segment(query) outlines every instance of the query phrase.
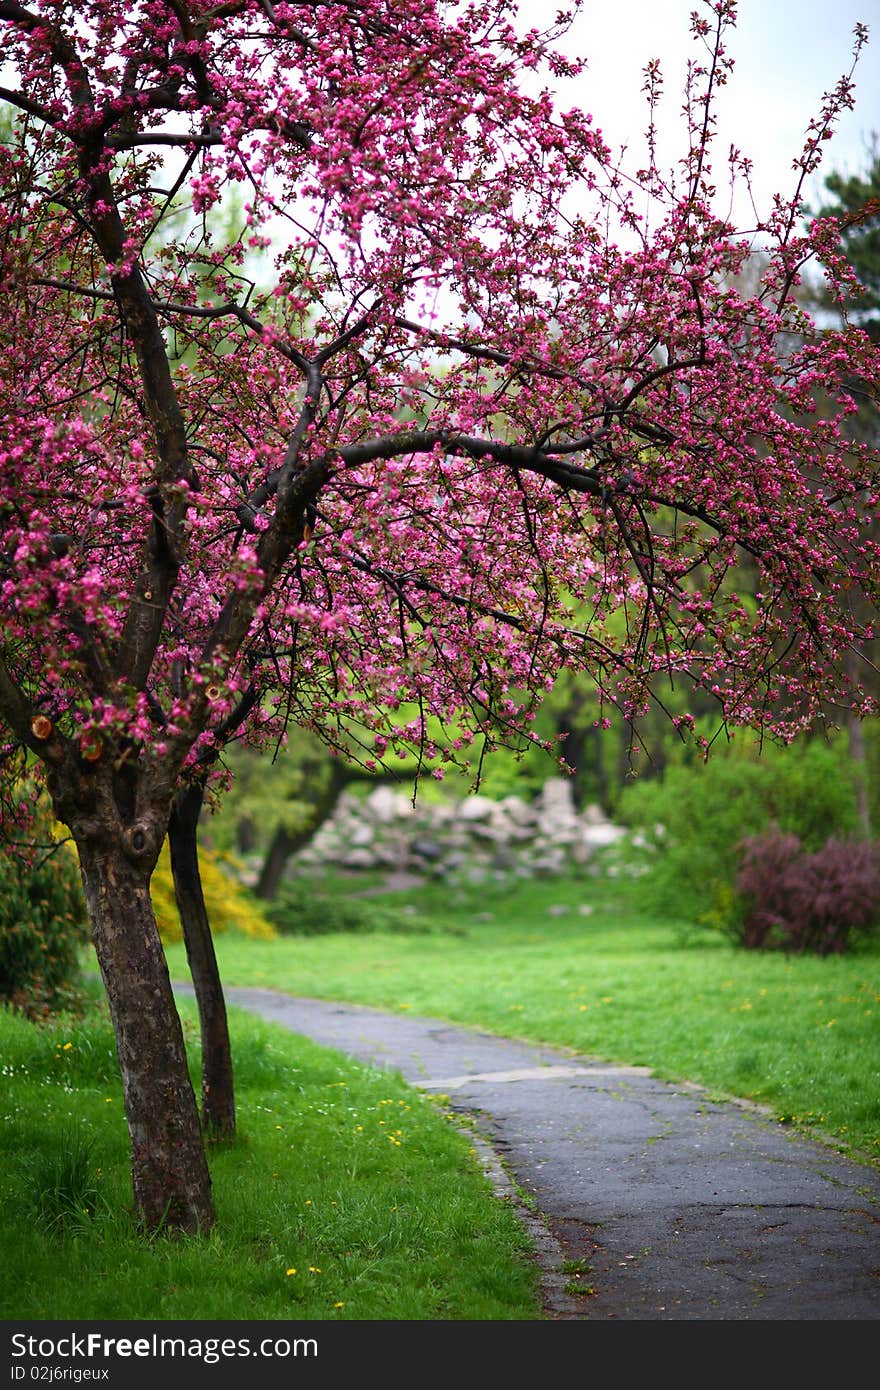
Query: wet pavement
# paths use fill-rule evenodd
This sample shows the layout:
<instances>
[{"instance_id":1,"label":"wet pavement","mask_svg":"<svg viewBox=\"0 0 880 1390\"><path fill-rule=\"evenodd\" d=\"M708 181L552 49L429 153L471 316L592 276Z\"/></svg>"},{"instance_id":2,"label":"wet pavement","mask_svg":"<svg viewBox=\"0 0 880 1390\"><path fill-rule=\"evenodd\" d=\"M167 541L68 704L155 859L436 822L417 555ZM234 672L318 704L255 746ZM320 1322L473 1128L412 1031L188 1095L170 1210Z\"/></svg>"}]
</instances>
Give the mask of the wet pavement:
<instances>
[{"instance_id":1,"label":"wet pavement","mask_svg":"<svg viewBox=\"0 0 880 1390\"><path fill-rule=\"evenodd\" d=\"M510 1180L534 1201L517 1204L535 1241L543 1276L546 1316L551 1319L712 1320L873 1320L880 1317L880 1170L847 1160L831 1148L799 1136L743 1103L716 1099L697 1085L662 1083L643 1068L613 1066L548 1047L531 1046L434 1020L384 1013L369 1008L287 996L262 989L231 988L227 1000L361 1061L399 1072L416 1087L448 1095L451 1109L475 1119L486 1164L498 1190L515 1196ZM570 1271L576 1261L586 1267L579 1276Z\"/></svg>"}]
</instances>

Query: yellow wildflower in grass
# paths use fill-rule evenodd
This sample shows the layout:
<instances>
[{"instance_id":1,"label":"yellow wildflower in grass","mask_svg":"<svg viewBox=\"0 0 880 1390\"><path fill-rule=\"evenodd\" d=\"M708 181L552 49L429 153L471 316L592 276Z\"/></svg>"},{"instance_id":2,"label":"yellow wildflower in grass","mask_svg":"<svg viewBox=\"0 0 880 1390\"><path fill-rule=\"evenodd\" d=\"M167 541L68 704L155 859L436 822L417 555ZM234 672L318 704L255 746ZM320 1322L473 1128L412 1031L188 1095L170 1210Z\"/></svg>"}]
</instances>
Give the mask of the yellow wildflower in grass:
<instances>
[{"instance_id":1,"label":"yellow wildflower in grass","mask_svg":"<svg viewBox=\"0 0 880 1390\"><path fill-rule=\"evenodd\" d=\"M295 1267L291 1267L286 1270L286 1275L289 1277L294 1275L298 1272Z\"/></svg>"},{"instance_id":2,"label":"yellow wildflower in grass","mask_svg":"<svg viewBox=\"0 0 880 1390\"><path fill-rule=\"evenodd\" d=\"M334 1309L342 1309L345 1305L343 1301L339 1301L334 1304Z\"/></svg>"},{"instance_id":3,"label":"yellow wildflower in grass","mask_svg":"<svg viewBox=\"0 0 880 1390\"><path fill-rule=\"evenodd\" d=\"M309 1268L309 1272L316 1273L321 1273L321 1269L318 1267L310 1265Z\"/></svg>"}]
</instances>

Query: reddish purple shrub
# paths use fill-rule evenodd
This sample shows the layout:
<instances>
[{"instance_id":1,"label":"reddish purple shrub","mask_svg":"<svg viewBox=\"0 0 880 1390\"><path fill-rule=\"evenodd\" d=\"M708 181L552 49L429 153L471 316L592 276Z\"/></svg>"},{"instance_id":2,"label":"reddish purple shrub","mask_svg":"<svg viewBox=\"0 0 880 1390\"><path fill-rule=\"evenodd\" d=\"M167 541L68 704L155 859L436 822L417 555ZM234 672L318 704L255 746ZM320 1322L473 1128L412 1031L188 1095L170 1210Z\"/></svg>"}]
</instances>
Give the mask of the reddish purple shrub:
<instances>
[{"instance_id":1,"label":"reddish purple shrub","mask_svg":"<svg viewBox=\"0 0 880 1390\"><path fill-rule=\"evenodd\" d=\"M813 952L822 956L846 951L852 931L875 928L880 922L880 845L868 842L829 840L819 852L804 854L797 836L775 832L743 841L743 859L736 885L746 907L738 930L739 941L748 948L779 948L794 952Z\"/></svg>"}]
</instances>

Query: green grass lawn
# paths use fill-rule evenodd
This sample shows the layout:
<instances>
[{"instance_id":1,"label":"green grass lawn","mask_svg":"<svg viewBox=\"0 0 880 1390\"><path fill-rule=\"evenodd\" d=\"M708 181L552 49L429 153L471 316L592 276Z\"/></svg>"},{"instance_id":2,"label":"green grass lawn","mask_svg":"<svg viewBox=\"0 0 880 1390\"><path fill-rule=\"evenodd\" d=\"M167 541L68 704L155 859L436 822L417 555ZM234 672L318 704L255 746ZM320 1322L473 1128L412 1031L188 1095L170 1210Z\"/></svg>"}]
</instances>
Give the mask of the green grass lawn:
<instances>
[{"instance_id":1,"label":"green grass lawn","mask_svg":"<svg viewBox=\"0 0 880 1390\"><path fill-rule=\"evenodd\" d=\"M319 1320L514 1320L540 1317L536 1270L524 1232L509 1205L493 1197L471 1145L435 1104L391 1078L232 1010L240 1136L209 1151L219 1223L209 1237L138 1237L130 1218L129 1146L112 1034L103 1012L41 1028L0 1009L0 1067L3 1083L0 1134L0 1314L4 1319ZM193 1063L198 1063L193 1008L182 1005Z\"/></svg>"},{"instance_id":2,"label":"green grass lawn","mask_svg":"<svg viewBox=\"0 0 880 1390\"><path fill-rule=\"evenodd\" d=\"M588 879L526 883L509 892L484 888L453 893L438 884L408 895L409 905L445 931L285 937L267 943L222 936L216 946L226 984L261 985L301 995L344 1000L449 1019L506 1035L578 1050L606 1060L647 1065L663 1078L686 1079L761 1103L786 1122L824 1134L858 1156L880 1162L880 942L863 945L848 956L823 959L743 951L716 934L653 919L630 909L626 884ZM172 970L186 978L184 951L170 951Z\"/></svg>"}]
</instances>

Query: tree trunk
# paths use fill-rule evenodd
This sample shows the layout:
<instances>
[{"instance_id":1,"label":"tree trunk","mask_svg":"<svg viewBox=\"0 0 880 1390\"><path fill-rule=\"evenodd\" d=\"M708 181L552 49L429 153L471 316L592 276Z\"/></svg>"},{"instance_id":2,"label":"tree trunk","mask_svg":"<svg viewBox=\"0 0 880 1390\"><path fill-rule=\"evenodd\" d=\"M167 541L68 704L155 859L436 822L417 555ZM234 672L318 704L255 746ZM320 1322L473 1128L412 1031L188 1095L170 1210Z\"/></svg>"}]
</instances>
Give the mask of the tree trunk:
<instances>
[{"instance_id":1,"label":"tree trunk","mask_svg":"<svg viewBox=\"0 0 880 1390\"><path fill-rule=\"evenodd\" d=\"M857 813L864 837L870 840L872 831L870 804L868 766L862 721L858 713L850 710L847 720L848 750L853 763ZM861 662L859 653L851 647L847 655L847 673L855 688L858 688Z\"/></svg>"},{"instance_id":2,"label":"tree trunk","mask_svg":"<svg viewBox=\"0 0 880 1390\"><path fill-rule=\"evenodd\" d=\"M278 825L275 831L263 862L254 891L257 896L265 900L272 900L276 895L288 860L293 851L295 840L287 831L283 825Z\"/></svg>"},{"instance_id":3,"label":"tree trunk","mask_svg":"<svg viewBox=\"0 0 880 1390\"><path fill-rule=\"evenodd\" d=\"M593 758L592 757L596 788L596 795L599 806L606 815L610 815L612 811L612 800L609 785L609 780L605 760L605 741L602 730L592 727L590 734Z\"/></svg>"},{"instance_id":4,"label":"tree trunk","mask_svg":"<svg viewBox=\"0 0 880 1390\"><path fill-rule=\"evenodd\" d=\"M201 1119L205 1134L214 1138L231 1138L235 1132L235 1113L233 1067L225 1003L202 887L198 858L197 830L204 794L204 785L196 784L179 793L175 801L169 825L169 847L176 899L199 1013L202 1054L201 1089Z\"/></svg>"},{"instance_id":5,"label":"tree trunk","mask_svg":"<svg viewBox=\"0 0 880 1390\"><path fill-rule=\"evenodd\" d=\"M848 720L848 735L849 753L854 765L857 811L863 834L866 839L870 839L872 830L868 781L868 769L862 722L857 714L850 713Z\"/></svg>"},{"instance_id":6,"label":"tree trunk","mask_svg":"<svg viewBox=\"0 0 880 1390\"><path fill-rule=\"evenodd\" d=\"M209 1231L215 1220L210 1179L186 1057L182 1030L149 895L149 870L142 865L134 865L122 850L79 843L80 865L94 943L109 1001L124 1089L124 1101L132 1148L132 1175L135 1210L148 1231L171 1227L192 1233Z\"/></svg>"},{"instance_id":7,"label":"tree trunk","mask_svg":"<svg viewBox=\"0 0 880 1390\"><path fill-rule=\"evenodd\" d=\"M254 891L257 896L264 900L272 900L277 894L288 860L292 854L307 845L332 813L349 776L344 768L334 763L329 772L326 785L317 795L308 824L297 832L288 832L282 823L277 827L264 860Z\"/></svg>"},{"instance_id":8,"label":"tree trunk","mask_svg":"<svg viewBox=\"0 0 880 1390\"><path fill-rule=\"evenodd\" d=\"M563 738L562 747L562 755L572 771L572 783L575 806L579 810L583 809L585 802L585 770L587 731L584 726L575 722L579 711L575 708L557 722L557 734Z\"/></svg>"},{"instance_id":9,"label":"tree trunk","mask_svg":"<svg viewBox=\"0 0 880 1390\"><path fill-rule=\"evenodd\" d=\"M244 855L252 853L256 844L256 829L253 821L248 815L244 815L239 818L236 829L236 842L238 853Z\"/></svg>"}]
</instances>

